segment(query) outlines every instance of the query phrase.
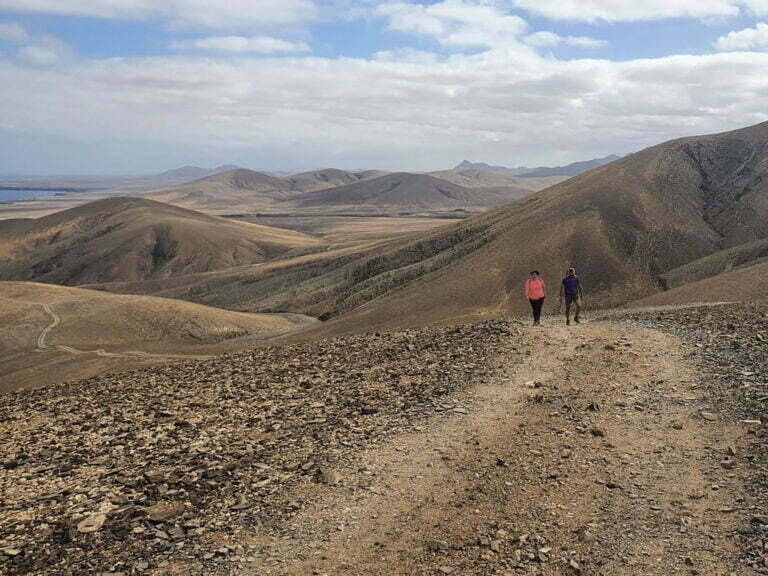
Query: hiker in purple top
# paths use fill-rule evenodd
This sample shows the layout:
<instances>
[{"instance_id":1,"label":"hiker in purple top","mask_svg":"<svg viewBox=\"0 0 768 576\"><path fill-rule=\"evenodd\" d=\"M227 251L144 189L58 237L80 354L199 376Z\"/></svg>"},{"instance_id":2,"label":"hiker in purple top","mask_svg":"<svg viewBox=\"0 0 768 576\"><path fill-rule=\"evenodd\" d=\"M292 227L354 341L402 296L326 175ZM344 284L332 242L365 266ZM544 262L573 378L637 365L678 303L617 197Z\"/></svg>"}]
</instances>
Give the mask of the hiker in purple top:
<instances>
[{"instance_id":1,"label":"hiker in purple top","mask_svg":"<svg viewBox=\"0 0 768 576\"><path fill-rule=\"evenodd\" d=\"M579 277L576 274L574 268L569 268L565 278L563 278L560 289L560 307L564 299L566 304L566 324L570 326L570 314L571 304L575 305L575 311L574 320L577 324L580 322L579 315L581 309L583 293Z\"/></svg>"}]
</instances>

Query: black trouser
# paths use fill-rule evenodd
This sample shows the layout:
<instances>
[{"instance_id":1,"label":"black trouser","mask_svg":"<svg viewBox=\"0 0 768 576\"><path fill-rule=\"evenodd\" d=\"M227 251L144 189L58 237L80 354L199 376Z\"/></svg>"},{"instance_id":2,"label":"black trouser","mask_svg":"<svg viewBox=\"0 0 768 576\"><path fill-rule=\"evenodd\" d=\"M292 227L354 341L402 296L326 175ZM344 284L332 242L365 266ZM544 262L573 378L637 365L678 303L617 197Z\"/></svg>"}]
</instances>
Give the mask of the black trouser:
<instances>
[{"instance_id":1,"label":"black trouser","mask_svg":"<svg viewBox=\"0 0 768 576\"><path fill-rule=\"evenodd\" d=\"M540 321L542 306L543 308L544 298L535 300L531 299L529 300L533 311L533 318L536 323Z\"/></svg>"}]
</instances>

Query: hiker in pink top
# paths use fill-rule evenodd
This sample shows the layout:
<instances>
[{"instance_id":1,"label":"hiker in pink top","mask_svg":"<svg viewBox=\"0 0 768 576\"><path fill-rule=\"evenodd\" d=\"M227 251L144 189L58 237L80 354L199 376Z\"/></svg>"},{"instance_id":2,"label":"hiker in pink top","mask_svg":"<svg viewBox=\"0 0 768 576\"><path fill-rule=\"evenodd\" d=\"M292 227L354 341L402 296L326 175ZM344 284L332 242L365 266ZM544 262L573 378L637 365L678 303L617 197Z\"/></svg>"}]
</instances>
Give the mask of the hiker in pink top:
<instances>
[{"instance_id":1,"label":"hiker in pink top","mask_svg":"<svg viewBox=\"0 0 768 576\"><path fill-rule=\"evenodd\" d=\"M525 287L525 293L531 305L533 313L533 326L540 325L541 312L546 294L546 287L543 279L536 269L530 273L529 279L526 280Z\"/></svg>"}]
</instances>

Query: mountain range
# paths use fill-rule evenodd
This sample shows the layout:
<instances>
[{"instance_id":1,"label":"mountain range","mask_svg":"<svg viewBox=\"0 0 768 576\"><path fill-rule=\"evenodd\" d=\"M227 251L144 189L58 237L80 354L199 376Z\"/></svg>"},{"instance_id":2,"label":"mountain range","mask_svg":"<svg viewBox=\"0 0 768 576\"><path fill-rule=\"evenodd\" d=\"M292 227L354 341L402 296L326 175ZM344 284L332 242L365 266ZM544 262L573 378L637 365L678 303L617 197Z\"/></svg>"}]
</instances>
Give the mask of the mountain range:
<instances>
[{"instance_id":1,"label":"mountain range","mask_svg":"<svg viewBox=\"0 0 768 576\"><path fill-rule=\"evenodd\" d=\"M510 185L521 176L474 169L436 174L324 171L279 177L238 168L152 193L149 198L109 198L40 218L0 221L0 280L62 284L118 293L160 296L249 313L297 314L325 321L289 337L310 338L345 333L450 323L522 313L527 307L522 284L532 268L540 271L549 285L547 311L556 301L559 279L567 267L577 267L591 309L642 303L682 303L697 299L715 300L764 298L768 293L765 271L768 255L768 122L732 132L679 139L653 146L537 191ZM483 213L459 221L382 239L333 244L310 234L288 229L292 220L284 215L285 227L259 225L197 212L168 202L210 212L261 207L300 215L306 220L377 215L385 222L400 213L476 211ZM461 186L449 178L471 182L476 178L478 186ZM541 184L551 177L523 179Z\"/></svg>"},{"instance_id":2,"label":"mountain range","mask_svg":"<svg viewBox=\"0 0 768 576\"><path fill-rule=\"evenodd\" d=\"M625 304L709 277L711 286L720 286L721 274L735 268L746 269L759 263L764 254L761 242L768 238L768 122L733 132L674 140L644 150L478 216L412 237L404 237L356 252L326 252L264 269L248 267L214 276L188 277L170 286L117 285L114 290L160 291L165 295L196 300L211 305L256 312L279 311L298 312L330 321L312 330L314 335L453 322L523 312L528 308L521 291L529 270L539 269L550 284L549 302L555 302L559 279L567 267L575 266L583 279L589 307L604 308ZM746 289L755 298L768 293L765 280L758 277ZM708 289L709 297L728 298L727 289Z\"/></svg>"},{"instance_id":3,"label":"mountain range","mask_svg":"<svg viewBox=\"0 0 768 576\"><path fill-rule=\"evenodd\" d=\"M551 167L543 166L532 168L523 166L515 168L510 168L502 166L496 166L481 162L472 162L465 160L456 166L453 170L458 172L471 171L505 173L512 174L524 178L571 177L580 174L612 162L619 159L621 157L612 154L607 156L590 160L576 162L562 166Z\"/></svg>"}]
</instances>

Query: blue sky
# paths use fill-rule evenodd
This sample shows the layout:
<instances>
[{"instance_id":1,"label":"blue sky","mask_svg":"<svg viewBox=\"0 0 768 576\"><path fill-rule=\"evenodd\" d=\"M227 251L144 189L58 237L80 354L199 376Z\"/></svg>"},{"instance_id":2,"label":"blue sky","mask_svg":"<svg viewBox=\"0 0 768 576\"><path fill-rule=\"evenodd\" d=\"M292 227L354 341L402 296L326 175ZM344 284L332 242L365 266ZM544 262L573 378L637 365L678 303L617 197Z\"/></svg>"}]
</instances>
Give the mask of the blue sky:
<instances>
[{"instance_id":1,"label":"blue sky","mask_svg":"<svg viewBox=\"0 0 768 576\"><path fill-rule=\"evenodd\" d=\"M631 1L613 0L443 0L439 1L315 0L0 0L0 173L74 174L151 172L189 163L205 164L236 163L264 170L300 170L326 166L420 170L445 168L465 158L509 165L557 164L612 153L623 154L672 137L730 129L768 119L768 0Z\"/></svg>"}]
</instances>

